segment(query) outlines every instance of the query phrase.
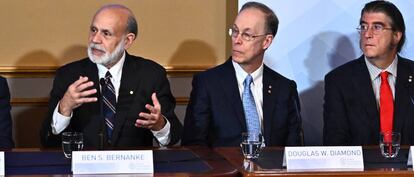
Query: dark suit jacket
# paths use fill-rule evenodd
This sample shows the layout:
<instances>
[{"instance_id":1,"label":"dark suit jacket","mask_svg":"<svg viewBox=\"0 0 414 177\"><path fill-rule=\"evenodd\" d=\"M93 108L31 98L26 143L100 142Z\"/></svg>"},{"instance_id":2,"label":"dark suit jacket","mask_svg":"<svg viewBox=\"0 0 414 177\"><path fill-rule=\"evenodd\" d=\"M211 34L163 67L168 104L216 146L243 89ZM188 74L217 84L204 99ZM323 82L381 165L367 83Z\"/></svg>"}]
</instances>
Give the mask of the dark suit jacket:
<instances>
[{"instance_id":1,"label":"dark suit jacket","mask_svg":"<svg viewBox=\"0 0 414 177\"><path fill-rule=\"evenodd\" d=\"M192 84L193 87L184 123L184 129L182 145L204 145L213 147L222 146L239 146L241 141L241 136L242 132L247 132L245 117L234 68L230 58L228 61L223 64L194 76ZM287 79L264 65L263 78L263 112L264 138L267 146L274 146L297 145L301 145L301 120L299 110L298 96L295 82Z\"/></svg>"},{"instance_id":2,"label":"dark suit jacket","mask_svg":"<svg viewBox=\"0 0 414 177\"><path fill-rule=\"evenodd\" d=\"M362 55L360 58L347 63L335 69L326 75L325 80L324 127L324 145L375 145L379 144L379 136L380 128L379 113L368 69ZM414 62L398 56L397 75L395 86L394 115L393 131L401 132L401 144L414 144L414 106L412 100L414 88L413 85L414 80L409 81L409 77L413 75Z\"/></svg>"},{"instance_id":3,"label":"dark suit jacket","mask_svg":"<svg viewBox=\"0 0 414 177\"><path fill-rule=\"evenodd\" d=\"M12 123L10 111L11 110L10 101L10 95L8 86L6 78L0 77L0 148L10 148L14 147L14 145L12 137Z\"/></svg>"},{"instance_id":4,"label":"dark suit jacket","mask_svg":"<svg viewBox=\"0 0 414 177\"><path fill-rule=\"evenodd\" d=\"M180 138L182 127L174 112L175 104L175 99L172 95L166 73L164 68L152 61L139 57L132 56L126 53L125 61L123 66L121 82L116 110L116 121L111 141L113 147L125 147L152 146L153 142L153 135L150 130L143 128L138 128L134 126L136 120L140 112L148 112L145 108L145 104L152 104L151 95L155 91L161 105L162 113L168 120L171 124L170 135L171 140L169 144L175 144ZM59 146L61 142L60 137L52 134L51 129L51 124L53 112L58 103L61 99L69 86L71 84L81 76L86 76L95 83L93 87L99 91L94 96L98 98L99 102L84 104L74 110L70 125L63 131L74 131L83 132L84 136L84 145L87 147L100 147L100 137L98 134L102 133L106 136L106 128L101 113L100 90L97 66L87 58L66 65L58 69L56 75L50 97L48 115L43 124L41 132L41 141L44 146ZM132 90L134 94L130 94Z\"/></svg>"}]
</instances>

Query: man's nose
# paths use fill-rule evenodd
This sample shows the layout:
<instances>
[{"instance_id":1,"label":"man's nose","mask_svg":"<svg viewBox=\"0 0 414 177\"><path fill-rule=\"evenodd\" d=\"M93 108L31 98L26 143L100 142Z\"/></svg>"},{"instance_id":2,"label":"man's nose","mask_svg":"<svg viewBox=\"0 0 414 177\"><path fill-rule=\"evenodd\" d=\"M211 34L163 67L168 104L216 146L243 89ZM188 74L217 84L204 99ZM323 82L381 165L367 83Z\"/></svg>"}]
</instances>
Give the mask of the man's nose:
<instances>
[{"instance_id":1,"label":"man's nose","mask_svg":"<svg viewBox=\"0 0 414 177\"><path fill-rule=\"evenodd\" d=\"M241 34L239 34L235 37L233 37L233 39L234 43L239 44L241 44L242 43Z\"/></svg>"},{"instance_id":2,"label":"man's nose","mask_svg":"<svg viewBox=\"0 0 414 177\"><path fill-rule=\"evenodd\" d=\"M363 36L367 38L369 38L373 36L373 29L374 28L371 27L367 28L367 29L364 33L363 31Z\"/></svg>"},{"instance_id":3,"label":"man's nose","mask_svg":"<svg viewBox=\"0 0 414 177\"><path fill-rule=\"evenodd\" d=\"M102 42L101 38L99 34L100 33L93 33L95 34L91 34L90 38L90 42L97 43L98 43L98 44Z\"/></svg>"}]
</instances>

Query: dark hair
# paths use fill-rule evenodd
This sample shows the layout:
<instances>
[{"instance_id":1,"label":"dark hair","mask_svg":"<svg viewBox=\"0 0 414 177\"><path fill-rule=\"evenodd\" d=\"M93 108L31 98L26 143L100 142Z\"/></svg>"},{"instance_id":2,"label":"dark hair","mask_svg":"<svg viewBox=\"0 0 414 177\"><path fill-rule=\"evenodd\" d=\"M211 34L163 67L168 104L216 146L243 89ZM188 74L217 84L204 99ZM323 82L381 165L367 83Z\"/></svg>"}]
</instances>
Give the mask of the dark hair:
<instances>
[{"instance_id":1,"label":"dark hair","mask_svg":"<svg viewBox=\"0 0 414 177\"><path fill-rule=\"evenodd\" d=\"M266 22L266 31L274 36L276 35L278 29L279 21L275 13L267 6L261 3L257 2L248 2L244 4L241 9L240 12L246 9L253 8L257 9L261 11L265 14L266 18L265 20Z\"/></svg>"},{"instance_id":2,"label":"dark hair","mask_svg":"<svg viewBox=\"0 0 414 177\"><path fill-rule=\"evenodd\" d=\"M109 4L100 8L96 13L97 14L101 11L105 9L111 9L115 8L122 9L126 10L128 12L128 16L126 30L127 33L132 33L135 35L135 39L137 37L138 33L138 24L135 17L133 13L130 9L123 5L119 4Z\"/></svg>"},{"instance_id":3,"label":"dark hair","mask_svg":"<svg viewBox=\"0 0 414 177\"><path fill-rule=\"evenodd\" d=\"M128 17L126 30L127 30L128 33L132 33L135 35L135 39L137 37L138 33L138 25L136 20L134 16L132 15L134 14L130 14Z\"/></svg>"},{"instance_id":4,"label":"dark hair","mask_svg":"<svg viewBox=\"0 0 414 177\"><path fill-rule=\"evenodd\" d=\"M397 46L397 52L400 52L405 42L406 38L405 29L405 25L403 17L401 13L397 7L392 3L388 1L380 0L376 1L373 1L366 4L365 5L361 12L361 19L364 13L377 12L383 13L391 19L391 24L390 24L393 31L397 31L402 33L402 37Z\"/></svg>"}]
</instances>

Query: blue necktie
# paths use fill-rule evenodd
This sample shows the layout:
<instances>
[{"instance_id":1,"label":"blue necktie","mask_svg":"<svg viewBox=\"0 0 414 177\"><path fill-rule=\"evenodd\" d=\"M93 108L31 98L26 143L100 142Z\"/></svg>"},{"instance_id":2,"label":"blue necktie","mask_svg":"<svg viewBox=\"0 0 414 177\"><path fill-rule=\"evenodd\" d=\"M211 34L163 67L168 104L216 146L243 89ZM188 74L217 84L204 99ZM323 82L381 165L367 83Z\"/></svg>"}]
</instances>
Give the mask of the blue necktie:
<instances>
[{"instance_id":1,"label":"blue necktie","mask_svg":"<svg viewBox=\"0 0 414 177\"><path fill-rule=\"evenodd\" d=\"M259 118L256 107L253 95L250 88L250 84L252 83L253 79L251 75L248 75L244 81L244 90L242 95L242 99L245 116L247 127L248 133L260 133L261 131L260 127Z\"/></svg>"},{"instance_id":2,"label":"blue necktie","mask_svg":"<svg viewBox=\"0 0 414 177\"><path fill-rule=\"evenodd\" d=\"M115 90L113 85L110 79L112 77L109 71L108 71L105 76L105 84L103 88L102 87L103 107L103 114L105 119L105 123L107 128L107 132L108 142L110 143L111 138L112 136L112 132L114 127L115 119L116 107L115 109L116 101Z\"/></svg>"}]
</instances>

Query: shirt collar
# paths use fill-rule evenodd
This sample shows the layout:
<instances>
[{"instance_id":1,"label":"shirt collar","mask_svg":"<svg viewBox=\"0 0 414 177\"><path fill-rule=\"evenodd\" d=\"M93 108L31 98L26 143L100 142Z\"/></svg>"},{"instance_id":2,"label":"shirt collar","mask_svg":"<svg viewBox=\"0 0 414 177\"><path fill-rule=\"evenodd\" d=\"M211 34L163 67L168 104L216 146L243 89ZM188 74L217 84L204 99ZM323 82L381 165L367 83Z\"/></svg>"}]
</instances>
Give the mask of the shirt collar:
<instances>
[{"instance_id":1,"label":"shirt collar","mask_svg":"<svg viewBox=\"0 0 414 177\"><path fill-rule=\"evenodd\" d=\"M248 74L247 72L243 70L239 64L233 61L232 60L233 67L234 65L237 80L239 85L243 85L243 83ZM251 75L253 79L253 84L261 82L259 81L261 77L263 74L263 63L262 63L259 68L254 71Z\"/></svg>"},{"instance_id":2,"label":"shirt collar","mask_svg":"<svg viewBox=\"0 0 414 177\"><path fill-rule=\"evenodd\" d=\"M369 71L370 75L371 81L375 80L379 75L381 72L386 71L390 73L392 75L390 76L396 77L397 75L397 69L398 61L398 57L396 56L393 61L386 69L382 69L377 67L374 65L365 57L365 62Z\"/></svg>"},{"instance_id":3,"label":"shirt collar","mask_svg":"<svg viewBox=\"0 0 414 177\"><path fill-rule=\"evenodd\" d=\"M98 71L99 78L104 78L107 71L109 71L111 73L112 77L114 80L119 81L121 79L122 73L122 69L125 59L126 52L124 51L122 56L120 60L113 66L108 70L104 65L98 64L97 63Z\"/></svg>"}]
</instances>

